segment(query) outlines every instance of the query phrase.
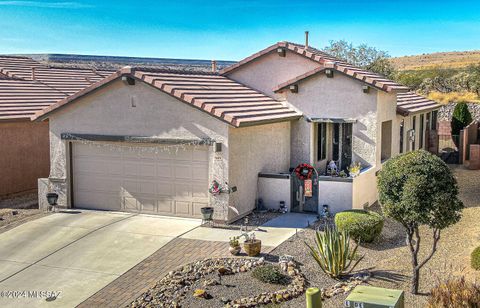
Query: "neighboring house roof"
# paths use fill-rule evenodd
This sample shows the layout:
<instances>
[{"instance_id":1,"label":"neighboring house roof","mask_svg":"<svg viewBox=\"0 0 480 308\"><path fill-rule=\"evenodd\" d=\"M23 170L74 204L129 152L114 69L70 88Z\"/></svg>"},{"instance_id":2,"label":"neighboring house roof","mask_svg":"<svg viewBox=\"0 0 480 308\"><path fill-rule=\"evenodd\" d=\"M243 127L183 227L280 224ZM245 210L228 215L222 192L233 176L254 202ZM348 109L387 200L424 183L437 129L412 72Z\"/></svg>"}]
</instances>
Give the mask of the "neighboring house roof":
<instances>
[{"instance_id":1,"label":"neighboring house roof","mask_svg":"<svg viewBox=\"0 0 480 308\"><path fill-rule=\"evenodd\" d=\"M86 69L64 68L52 68L41 64L29 58L21 57L0 56L0 73L8 77L17 78L24 80L36 81L52 87L69 95L70 95L100 80L113 73L113 70L102 70Z\"/></svg>"},{"instance_id":2,"label":"neighboring house roof","mask_svg":"<svg viewBox=\"0 0 480 308\"><path fill-rule=\"evenodd\" d=\"M409 90L409 88L386 78L382 75L365 70L349 64L324 52L312 47L305 48L305 46L289 42L279 42L242 60L235 64L220 71L220 74L227 75L242 66L264 55L274 51L278 48L285 48L300 55L317 62L325 66L352 77L377 88L387 92L391 92L396 91L400 92Z\"/></svg>"},{"instance_id":3,"label":"neighboring house roof","mask_svg":"<svg viewBox=\"0 0 480 308\"><path fill-rule=\"evenodd\" d=\"M405 116L411 113L422 112L439 108L442 106L440 104L434 101L413 92L407 92L405 93L397 93L397 112Z\"/></svg>"},{"instance_id":4,"label":"neighboring house roof","mask_svg":"<svg viewBox=\"0 0 480 308\"><path fill-rule=\"evenodd\" d=\"M40 83L35 82L9 78L0 78L0 121L3 120L29 119L32 115L46 107L47 107L64 98L67 95Z\"/></svg>"},{"instance_id":5,"label":"neighboring house roof","mask_svg":"<svg viewBox=\"0 0 480 308\"><path fill-rule=\"evenodd\" d=\"M33 116L32 120L47 118L50 113L123 76L128 76L144 82L186 103L204 111L236 127L291 120L300 118L301 114L292 108L265 95L253 89L247 87L224 76L212 73L197 73L167 70L159 70L140 68L123 68L110 76L39 112Z\"/></svg>"},{"instance_id":6,"label":"neighboring house roof","mask_svg":"<svg viewBox=\"0 0 480 308\"><path fill-rule=\"evenodd\" d=\"M113 72L126 66L139 67L145 67L161 69L172 69L199 72L210 72L212 69L212 60L190 59L156 58L136 57L110 56L84 55L58 54L32 54L30 55L25 55L43 64L57 68L77 68L90 69L94 67L98 69L107 69ZM217 69L222 69L236 63L233 61L215 60Z\"/></svg>"}]
</instances>

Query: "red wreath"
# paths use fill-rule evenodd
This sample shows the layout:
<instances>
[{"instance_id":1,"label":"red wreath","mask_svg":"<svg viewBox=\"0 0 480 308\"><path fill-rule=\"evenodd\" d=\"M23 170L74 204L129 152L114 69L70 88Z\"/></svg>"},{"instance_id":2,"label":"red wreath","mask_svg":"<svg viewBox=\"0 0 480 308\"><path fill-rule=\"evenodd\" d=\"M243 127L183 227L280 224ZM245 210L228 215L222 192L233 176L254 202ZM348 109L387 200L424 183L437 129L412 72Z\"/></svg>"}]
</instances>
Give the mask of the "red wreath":
<instances>
[{"instance_id":1,"label":"red wreath","mask_svg":"<svg viewBox=\"0 0 480 308\"><path fill-rule=\"evenodd\" d=\"M309 179L311 178L314 170L314 167L308 164L304 163L297 166L294 171L297 176L300 180L304 180Z\"/></svg>"}]
</instances>

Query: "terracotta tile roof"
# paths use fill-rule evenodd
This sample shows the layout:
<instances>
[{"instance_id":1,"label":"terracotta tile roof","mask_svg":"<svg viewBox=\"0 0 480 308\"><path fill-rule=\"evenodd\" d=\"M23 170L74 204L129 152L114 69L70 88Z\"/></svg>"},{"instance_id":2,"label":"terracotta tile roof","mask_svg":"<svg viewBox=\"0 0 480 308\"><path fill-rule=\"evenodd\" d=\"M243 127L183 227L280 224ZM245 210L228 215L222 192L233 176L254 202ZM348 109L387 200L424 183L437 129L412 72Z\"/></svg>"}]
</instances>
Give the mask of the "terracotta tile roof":
<instances>
[{"instance_id":1,"label":"terracotta tile roof","mask_svg":"<svg viewBox=\"0 0 480 308\"><path fill-rule=\"evenodd\" d=\"M291 120L300 118L301 114L292 108L261 93L226 77L211 73L196 73L181 71L146 69L138 68L124 68L99 82L39 112L33 116L32 120L47 118L50 113L59 108L123 76L129 76L142 81L182 101L206 112L236 127Z\"/></svg>"},{"instance_id":2,"label":"terracotta tile roof","mask_svg":"<svg viewBox=\"0 0 480 308\"><path fill-rule=\"evenodd\" d=\"M113 73L114 71L103 70L99 71L91 69L57 68L52 68L41 64L29 58L21 57L0 56L0 73L5 76L27 80L34 80L52 87L69 95L70 95L100 80Z\"/></svg>"},{"instance_id":3,"label":"terracotta tile roof","mask_svg":"<svg viewBox=\"0 0 480 308\"><path fill-rule=\"evenodd\" d=\"M28 119L36 112L51 105L67 96L75 93L81 90L113 73L113 71L104 70L96 71L89 69L69 69L51 68L29 58L16 56L0 56L0 120Z\"/></svg>"},{"instance_id":4,"label":"terracotta tile roof","mask_svg":"<svg viewBox=\"0 0 480 308\"><path fill-rule=\"evenodd\" d=\"M220 71L220 74L226 75L239 67L279 48L284 48L319 63L323 66L328 67L366 83L377 88L387 92L398 91L400 92L409 90L409 88L386 78L381 75L365 70L349 64L326 53L311 47L305 48L305 46L289 42L280 42L269 47L246 58L235 64Z\"/></svg>"},{"instance_id":5,"label":"terracotta tile roof","mask_svg":"<svg viewBox=\"0 0 480 308\"><path fill-rule=\"evenodd\" d=\"M408 92L404 93L397 93L397 113L401 114L405 116L411 113L421 112L424 111L433 110L441 107L441 105L434 101L413 92Z\"/></svg>"},{"instance_id":6,"label":"terracotta tile roof","mask_svg":"<svg viewBox=\"0 0 480 308\"><path fill-rule=\"evenodd\" d=\"M40 83L9 78L0 78L0 120L29 119L32 115L46 107L47 107L66 97L65 94Z\"/></svg>"}]
</instances>

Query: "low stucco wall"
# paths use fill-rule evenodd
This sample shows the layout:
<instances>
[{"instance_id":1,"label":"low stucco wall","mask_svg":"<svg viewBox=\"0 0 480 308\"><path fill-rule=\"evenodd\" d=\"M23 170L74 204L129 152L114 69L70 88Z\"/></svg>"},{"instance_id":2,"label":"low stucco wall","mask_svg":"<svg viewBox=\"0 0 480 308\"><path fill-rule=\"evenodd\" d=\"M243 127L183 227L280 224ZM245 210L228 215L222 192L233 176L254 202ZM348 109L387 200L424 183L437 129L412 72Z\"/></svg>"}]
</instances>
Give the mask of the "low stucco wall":
<instances>
[{"instance_id":1,"label":"low stucco wall","mask_svg":"<svg viewBox=\"0 0 480 308\"><path fill-rule=\"evenodd\" d=\"M69 186L70 180L68 142L61 139L61 133L140 136L189 139L209 138L222 143L222 152L215 153L212 146L209 151L209 182L215 179L220 183L229 182L228 176L229 160L228 124L212 117L210 115L140 82L133 86L128 86L119 80L105 87L78 100L50 117L50 141L51 149L50 153L52 165L50 172L50 184L53 190L59 193L59 206L71 206ZM223 194L218 197L211 197L210 203L216 208L214 219L224 219L223 214L228 206L229 194Z\"/></svg>"},{"instance_id":2,"label":"low stucco wall","mask_svg":"<svg viewBox=\"0 0 480 308\"><path fill-rule=\"evenodd\" d=\"M44 122L40 123L27 121L3 122L0 123L0 168L2 176L0 178L0 197L5 195L14 194L37 189L37 179L48 176L49 168L49 122Z\"/></svg>"},{"instance_id":3,"label":"low stucco wall","mask_svg":"<svg viewBox=\"0 0 480 308\"><path fill-rule=\"evenodd\" d=\"M375 203L378 199L377 181L375 168L370 168L363 172L358 176L353 179L352 208L357 209L362 209Z\"/></svg>"},{"instance_id":4,"label":"low stucco wall","mask_svg":"<svg viewBox=\"0 0 480 308\"><path fill-rule=\"evenodd\" d=\"M341 211L352 209L353 191L353 181L331 180L319 180L319 204L320 210L324 204L328 205L331 213L337 213Z\"/></svg>"},{"instance_id":5,"label":"low stucco wall","mask_svg":"<svg viewBox=\"0 0 480 308\"><path fill-rule=\"evenodd\" d=\"M258 184L258 172L271 173L288 172L290 160L290 122L277 123L243 128L230 128L229 131L229 177L231 186L237 186L238 190L230 196L230 206L234 207L238 210L240 215L242 215L254 209L256 204ZM229 219L233 218L234 213L230 210Z\"/></svg>"}]
</instances>

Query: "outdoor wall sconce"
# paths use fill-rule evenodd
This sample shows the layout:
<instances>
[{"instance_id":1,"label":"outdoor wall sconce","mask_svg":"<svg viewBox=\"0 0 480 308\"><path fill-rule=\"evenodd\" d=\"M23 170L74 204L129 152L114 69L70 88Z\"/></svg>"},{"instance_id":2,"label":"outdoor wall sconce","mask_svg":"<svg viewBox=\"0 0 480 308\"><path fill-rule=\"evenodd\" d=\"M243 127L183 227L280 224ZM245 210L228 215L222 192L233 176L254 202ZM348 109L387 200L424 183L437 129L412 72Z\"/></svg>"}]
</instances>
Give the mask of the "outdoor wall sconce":
<instances>
[{"instance_id":1,"label":"outdoor wall sconce","mask_svg":"<svg viewBox=\"0 0 480 308\"><path fill-rule=\"evenodd\" d=\"M366 85L363 85L362 87L363 93L369 93L370 89L370 87Z\"/></svg>"},{"instance_id":2,"label":"outdoor wall sconce","mask_svg":"<svg viewBox=\"0 0 480 308\"><path fill-rule=\"evenodd\" d=\"M214 145L214 152L217 153L222 151L222 143L219 142L215 142Z\"/></svg>"},{"instance_id":3,"label":"outdoor wall sconce","mask_svg":"<svg viewBox=\"0 0 480 308\"><path fill-rule=\"evenodd\" d=\"M280 57L284 57L286 56L286 52L285 48L281 47L280 47L278 48L277 49L277 53Z\"/></svg>"},{"instance_id":4,"label":"outdoor wall sconce","mask_svg":"<svg viewBox=\"0 0 480 308\"><path fill-rule=\"evenodd\" d=\"M122 80L125 84L130 85L135 85L135 79L129 76L122 76Z\"/></svg>"},{"instance_id":5,"label":"outdoor wall sconce","mask_svg":"<svg viewBox=\"0 0 480 308\"><path fill-rule=\"evenodd\" d=\"M292 93L298 93L298 85L296 84L292 85L290 85L289 88Z\"/></svg>"},{"instance_id":6,"label":"outdoor wall sconce","mask_svg":"<svg viewBox=\"0 0 480 308\"><path fill-rule=\"evenodd\" d=\"M333 70L331 69L327 69L326 68L325 73L328 78L333 78Z\"/></svg>"}]
</instances>

